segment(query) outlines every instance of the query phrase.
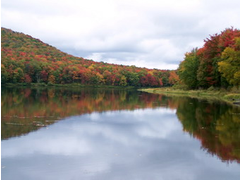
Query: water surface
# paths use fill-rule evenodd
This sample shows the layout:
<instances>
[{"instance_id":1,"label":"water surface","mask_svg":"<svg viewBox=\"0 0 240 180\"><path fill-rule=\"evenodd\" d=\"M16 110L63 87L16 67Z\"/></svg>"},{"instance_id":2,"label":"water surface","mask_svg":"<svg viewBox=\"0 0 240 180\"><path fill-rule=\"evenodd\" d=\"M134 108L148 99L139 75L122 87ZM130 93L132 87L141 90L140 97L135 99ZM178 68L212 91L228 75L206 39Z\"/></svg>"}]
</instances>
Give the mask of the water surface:
<instances>
[{"instance_id":1,"label":"water surface","mask_svg":"<svg viewBox=\"0 0 240 180\"><path fill-rule=\"evenodd\" d=\"M120 179L183 180L198 180L207 179L234 180L240 178L240 111L239 107L221 102L204 100L182 97L169 97L134 91L93 89L77 89L73 90L61 89L5 89L2 92L2 179L48 180L57 179L61 180L70 179L74 180L80 179L93 180Z\"/></svg>"}]
</instances>

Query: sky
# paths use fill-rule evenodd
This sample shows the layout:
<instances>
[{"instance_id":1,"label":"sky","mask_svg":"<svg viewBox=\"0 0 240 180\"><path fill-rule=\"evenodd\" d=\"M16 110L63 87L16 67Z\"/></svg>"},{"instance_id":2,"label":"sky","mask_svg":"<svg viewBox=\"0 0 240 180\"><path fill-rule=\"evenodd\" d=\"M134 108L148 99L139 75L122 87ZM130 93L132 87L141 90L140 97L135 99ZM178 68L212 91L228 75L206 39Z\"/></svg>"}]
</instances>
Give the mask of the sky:
<instances>
[{"instance_id":1,"label":"sky","mask_svg":"<svg viewBox=\"0 0 240 180\"><path fill-rule=\"evenodd\" d=\"M162 69L177 69L180 62L184 60L184 54L196 47L202 47L205 39L214 34L219 33L227 28L233 27L240 30L240 24L239 20L240 14L240 0L136 0L36 0L1 0L1 26L7 28L30 35L63 51L72 55L89 59L110 63L128 65L134 65L138 67L142 67Z\"/></svg>"}]
</instances>

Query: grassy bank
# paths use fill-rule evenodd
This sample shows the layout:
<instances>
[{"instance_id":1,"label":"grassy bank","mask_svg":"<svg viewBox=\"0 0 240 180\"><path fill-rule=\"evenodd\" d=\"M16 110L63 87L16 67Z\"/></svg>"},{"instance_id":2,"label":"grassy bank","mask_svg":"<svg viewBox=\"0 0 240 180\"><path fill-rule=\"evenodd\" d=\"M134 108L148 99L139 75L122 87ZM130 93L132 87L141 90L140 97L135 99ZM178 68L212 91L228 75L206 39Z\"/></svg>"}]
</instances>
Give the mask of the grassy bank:
<instances>
[{"instance_id":1,"label":"grassy bank","mask_svg":"<svg viewBox=\"0 0 240 180\"><path fill-rule=\"evenodd\" d=\"M162 94L171 95L186 96L200 98L215 98L230 102L239 102L240 100L240 94L239 90L232 91L222 90L183 90L171 88L149 88L147 89L140 89L140 91L148 92L149 93Z\"/></svg>"}]
</instances>

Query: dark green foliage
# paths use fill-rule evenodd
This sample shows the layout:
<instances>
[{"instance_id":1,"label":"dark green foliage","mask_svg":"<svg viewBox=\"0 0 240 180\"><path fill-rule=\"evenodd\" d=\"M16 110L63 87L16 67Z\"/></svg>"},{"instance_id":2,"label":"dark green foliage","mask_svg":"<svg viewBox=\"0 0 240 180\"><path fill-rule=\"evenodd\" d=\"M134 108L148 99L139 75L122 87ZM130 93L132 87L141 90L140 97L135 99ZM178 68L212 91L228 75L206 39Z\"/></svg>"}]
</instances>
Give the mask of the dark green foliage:
<instances>
[{"instance_id":1,"label":"dark green foliage","mask_svg":"<svg viewBox=\"0 0 240 180\"><path fill-rule=\"evenodd\" d=\"M178 73L180 78L189 88L194 89L198 87L197 73L199 65L199 58L196 53L197 53L197 48L195 49L193 49L191 53L187 53L186 52L184 61L181 62L179 66L179 70Z\"/></svg>"}]
</instances>

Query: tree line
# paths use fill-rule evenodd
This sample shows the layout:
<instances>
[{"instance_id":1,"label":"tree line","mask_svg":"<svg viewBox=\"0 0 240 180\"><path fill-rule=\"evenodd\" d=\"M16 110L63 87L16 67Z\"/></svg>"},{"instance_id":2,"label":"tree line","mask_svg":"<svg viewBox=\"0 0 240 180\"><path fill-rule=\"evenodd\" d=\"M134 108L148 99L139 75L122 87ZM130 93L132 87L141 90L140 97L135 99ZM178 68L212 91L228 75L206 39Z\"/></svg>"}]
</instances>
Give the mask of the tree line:
<instances>
[{"instance_id":1,"label":"tree line","mask_svg":"<svg viewBox=\"0 0 240 180\"><path fill-rule=\"evenodd\" d=\"M101 62L97 62L78 57L73 56L63 52L37 39L31 37L31 36L16 32L5 28L1 28L1 33L2 37L1 42L1 53L2 58L1 65L1 80L2 84L9 83L24 83L28 84L33 83L60 84L64 84L77 83L85 85L103 85L124 86L147 87L153 87L170 86L174 84L178 81L178 76L174 70L163 70L143 68L139 68L135 66L128 66L112 64Z\"/></svg>"},{"instance_id":2,"label":"tree line","mask_svg":"<svg viewBox=\"0 0 240 180\"><path fill-rule=\"evenodd\" d=\"M202 88L206 89L211 87L226 88L236 86L237 88L240 84L240 30L232 28L226 29L219 34L215 34L204 40L204 44L202 48L195 48L190 52L186 53L184 60L180 64L178 69L178 73L181 83L187 85L191 89L195 89Z\"/></svg>"}]
</instances>

